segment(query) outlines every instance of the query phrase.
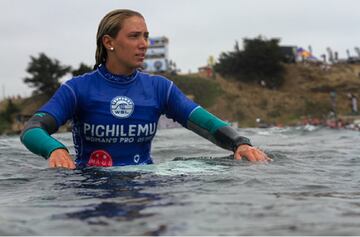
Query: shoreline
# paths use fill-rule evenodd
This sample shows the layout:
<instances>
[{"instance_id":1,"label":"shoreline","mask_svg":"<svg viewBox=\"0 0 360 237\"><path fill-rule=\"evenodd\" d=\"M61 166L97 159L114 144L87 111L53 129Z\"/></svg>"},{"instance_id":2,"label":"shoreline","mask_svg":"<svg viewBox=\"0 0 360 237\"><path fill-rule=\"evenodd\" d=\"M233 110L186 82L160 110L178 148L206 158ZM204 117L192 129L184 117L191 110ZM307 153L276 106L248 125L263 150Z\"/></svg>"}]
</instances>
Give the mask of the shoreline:
<instances>
[{"instance_id":1,"label":"shoreline","mask_svg":"<svg viewBox=\"0 0 360 237\"><path fill-rule=\"evenodd\" d=\"M247 127L251 128L275 126L295 126L309 124L315 125L320 124L331 127L358 126L360 118L360 114L352 113L351 101L349 99L349 93L360 99L360 64L345 64L333 65L325 71L317 65L299 64L285 65L286 70L284 83L279 89L267 89L255 82L245 83L232 78L224 78L218 75L208 77L201 74L175 75L164 75L171 80L187 95L210 112L225 121L231 121L241 127ZM12 123L6 122L8 127L0 127L0 133L19 134L25 123L40 106L49 99L42 95L35 95L27 98L17 98L11 101L19 111L11 115ZM6 101L0 101L0 112L4 113L7 105ZM177 126L169 122L157 125L159 128Z\"/></svg>"}]
</instances>

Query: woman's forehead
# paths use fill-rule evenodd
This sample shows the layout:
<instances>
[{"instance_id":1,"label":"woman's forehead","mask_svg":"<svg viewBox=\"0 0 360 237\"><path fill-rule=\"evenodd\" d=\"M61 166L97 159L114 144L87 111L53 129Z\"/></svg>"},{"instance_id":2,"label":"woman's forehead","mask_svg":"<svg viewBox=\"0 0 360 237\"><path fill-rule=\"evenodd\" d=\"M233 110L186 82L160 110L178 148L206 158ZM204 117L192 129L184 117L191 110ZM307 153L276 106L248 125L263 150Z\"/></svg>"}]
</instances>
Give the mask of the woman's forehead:
<instances>
[{"instance_id":1,"label":"woman's forehead","mask_svg":"<svg viewBox=\"0 0 360 237\"><path fill-rule=\"evenodd\" d=\"M145 21L142 17L137 16L133 16L124 20L123 24L122 25L122 30L126 32L137 31L144 32L142 31L147 31L147 27Z\"/></svg>"}]
</instances>

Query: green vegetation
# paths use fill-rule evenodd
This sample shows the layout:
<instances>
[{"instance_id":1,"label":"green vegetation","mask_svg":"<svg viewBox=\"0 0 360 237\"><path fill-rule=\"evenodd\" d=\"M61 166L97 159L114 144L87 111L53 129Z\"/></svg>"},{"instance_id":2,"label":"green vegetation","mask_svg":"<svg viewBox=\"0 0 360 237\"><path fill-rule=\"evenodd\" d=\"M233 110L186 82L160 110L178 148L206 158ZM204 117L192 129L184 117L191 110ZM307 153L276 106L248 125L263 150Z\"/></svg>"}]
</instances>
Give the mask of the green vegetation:
<instances>
[{"instance_id":1,"label":"green vegetation","mask_svg":"<svg viewBox=\"0 0 360 237\"><path fill-rule=\"evenodd\" d=\"M87 65L83 63L80 63L79 68L77 69L72 70L71 72L73 76L78 76L84 74L93 70L93 68L92 67Z\"/></svg>"},{"instance_id":2,"label":"green vegetation","mask_svg":"<svg viewBox=\"0 0 360 237\"><path fill-rule=\"evenodd\" d=\"M281 86L284 80L284 68L282 64L283 58L279 45L279 39L273 39L267 40L260 36L251 40L246 38L243 41L244 49L242 52L239 48L238 42L236 42L233 52L223 53L220 55L219 62L214 66L215 71L226 77L233 77L244 82L256 82L270 88L277 88Z\"/></svg>"},{"instance_id":3,"label":"green vegetation","mask_svg":"<svg viewBox=\"0 0 360 237\"><path fill-rule=\"evenodd\" d=\"M0 112L0 134L2 134L2 133L10 128L13 121L13 117L20 111L18 107L13 103L11 99L8 99L6 102L5 108L4 110Z\"/></svg>"},{"instance_id":4,"label":"green vegetation","mask_svg":"<svg viewBox=\"0 0 360 237\"><path fill-rule=\"evenodd\" d=\"M224 120L238 122L241 127L248 127L257 126L256 119L260 118L265 123L273 124L296 125L306 117L326 119L332 109L329 93L335 89L337 93L336 104L336 112L338 116L349 115L351 111L348 95L349 91L359 97L360 79L360 64L343 64L333 65L330 70L325 71L317 64L282 64L277 50L278 46L278 39L266 40L260 37L252 40L244 39L245 49L241 51L236 43L235 51L221 55L219 63L214 67L218 70L212 78L203 78L204 74L175 75L171 74L165 76L171 80L189 97L212 113ZM70 66L63 66L58 60L49 58L42 53L37 57L32 57L27 70L30 76L23 81L36 89L30 98L0 101L0 133L18 133L22 125L22 120L33 114L41 105L45 103L60 85L59 79L69 72L75 76L94 70L82 62L78 68L73 70ZM277 90L269 90L256 83L265 82L267 87L274 88ZM219 71L227 77L219 76Z\"/></svg>"},{"instance_id":5,"label":"green vegetation","mask_svg":"<svg viewBox=\"0 0 360 237\"><path fill-rule=\"evenodd\" d=\"M201 105L202 107L207 108L211 106L216 103L216 98L220 95L224 93L219 84L215 81L194 76L183 76L179 75L175 76L170 75L166 76L173 81L185 94L194 96L194 101Z\"/></svg>"},{"instance_id":6,"label":"green vegetation","mask_svg":"<svg viewBox=\"0 0 360 237\"><path fill-rule=\"evenodd\" d=\"M60 85L59 79L71 71L71 66L65 66L60 64L59 60L55 59L51 59L43 53L39 53L39 57L35 57L31 56L31 61L28 66L26 70L31 76L24 78L24 83L28 84L31 87L35 88L34 94L44 94L49 96L50 98L59 87Z\"/></svg>"},{"instance_id":7,"label":"green vegetation","mask_svg":"<svg viewBox=\"0 0 360 237\"><path fill-rule=\"evenodd\" d=\"M305 98L304 103L303 110L301 111L299 111L299 115L310 115L316 117L320 117L320 118L328 113L332 110L331 103L330 105L329 101L313 101L309 99Z\"/></svg>"}]
</instances>

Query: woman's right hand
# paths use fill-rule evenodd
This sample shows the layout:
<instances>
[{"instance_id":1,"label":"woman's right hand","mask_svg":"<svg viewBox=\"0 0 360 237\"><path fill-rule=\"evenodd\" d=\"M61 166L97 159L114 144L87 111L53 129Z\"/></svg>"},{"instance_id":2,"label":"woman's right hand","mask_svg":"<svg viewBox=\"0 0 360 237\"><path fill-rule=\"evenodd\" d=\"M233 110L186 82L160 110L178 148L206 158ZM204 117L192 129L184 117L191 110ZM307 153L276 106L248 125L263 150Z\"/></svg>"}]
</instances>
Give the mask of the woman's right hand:
<instances>
[{"instance_id":1,"label":"woman's right hand","mask_svg":"<svg viewBox=\"0 0 360 237\"><path fill-rule=\"evenodd\" d=\"M240 145L236 150L234 154L234 158L237 160L241 160L243 158L241 157L246 157L249 161L254 162L258 162L267 163L272 161L272 159L267 156L264 152L259 149L255 147L250 146L246 144L242 144L244 145Z\"/></svg>"},{"instance_id":2,"label":"woman's right hand","mask_svg":"<svg viewBox=\"0 0 360 237\"><path fill-rule=\"evenodd\" d=\"M55 149L51 154L48 160L50 169L51 168L58 168L75 169L76 167L74 162L67 150L63 149Z\"/></svg>"}]
</instances>

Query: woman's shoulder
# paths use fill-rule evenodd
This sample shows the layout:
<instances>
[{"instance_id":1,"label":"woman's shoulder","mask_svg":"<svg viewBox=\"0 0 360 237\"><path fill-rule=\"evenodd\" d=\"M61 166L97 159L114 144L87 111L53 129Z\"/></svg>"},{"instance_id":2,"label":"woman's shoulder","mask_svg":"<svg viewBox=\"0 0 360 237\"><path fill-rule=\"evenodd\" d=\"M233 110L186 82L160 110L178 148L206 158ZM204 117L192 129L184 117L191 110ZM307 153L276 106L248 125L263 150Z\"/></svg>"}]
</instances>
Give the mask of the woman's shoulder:
<instances>
[{"instance_id":1,"label":"woman's shoulder","mask_svg":"<svg viewBox=\"0 0 360 237\"><path fill-rule=\"evenodd\" d=\"M97 77L97 70L92 70L92 71L79 75L73 77L71 80L81 80L79 81L84 80L91 79L95 77Z\"/></svg>"},{"instance_id":2,"label":"woman's shoulder","mask_svg":"<svg viewBox=\"0 0 360 237\"><path fill-rule=\"evenodd\" d=\"M139 71L140 78L142 78L144 80L160 83L166 83L166 84L171 82L166 76L157 74L154 74L142 71Z\"/></svg>"},{"instance_id":3,"label":"woman's shoulder","mask_svg":"<svg viewBox=\"0 0 360 237\"><path fill-rule=\"evenodd\" d=\"M96 70L95 70L79 75L73 77L64 83L74 85L81 83L82 84L90 82L90 80L95 78L97 75Z\"/></svg>"}]
</instances>

